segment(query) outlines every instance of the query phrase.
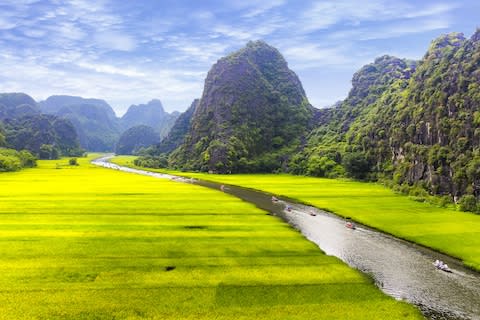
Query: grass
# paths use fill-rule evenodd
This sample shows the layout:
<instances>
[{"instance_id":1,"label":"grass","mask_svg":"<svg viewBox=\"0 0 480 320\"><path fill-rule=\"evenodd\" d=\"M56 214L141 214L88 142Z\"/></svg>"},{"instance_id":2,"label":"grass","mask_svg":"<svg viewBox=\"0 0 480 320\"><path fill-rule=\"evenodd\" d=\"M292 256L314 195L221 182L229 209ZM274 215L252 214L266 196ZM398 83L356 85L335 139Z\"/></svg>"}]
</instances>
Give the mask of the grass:
<instances>
[{"instance_id":1,"label":"grass","mask_svg":"<svg viewBox=\"0 0 480 320\"><path fill-rule=\"evenodd\" d=\"M469 213L460 212L450 208L441 208L431 204L414 201L406 196L397 194L382 185L344 180L285 175L261 174L227 175L175 172L170 172L191 177L261 190L274 194L291 198L346 217L351 217L357 221L404 239L432 248L463 260L466 265L480 272L480 215ZM132 166L134 157L123 156L114 158L116 163Z\"/></svg>"},{"instance_id":2,"label":"grass","mask_svg":"<svg viewBox=\"0 0 480 320\"><path fill-rule=\"evenodd\" d=\"M282 221L251 205L221 192L201 187L95 167L89 163L90 159L79 159L79 166L67 166L68 159L57 161L39 161L38 168L0 175L0 319L349 319L418 319L422 317L415 307L386 296L372 284L368 278L333 257L324 255L319 249Z\"/></svg>"}]
</instances>

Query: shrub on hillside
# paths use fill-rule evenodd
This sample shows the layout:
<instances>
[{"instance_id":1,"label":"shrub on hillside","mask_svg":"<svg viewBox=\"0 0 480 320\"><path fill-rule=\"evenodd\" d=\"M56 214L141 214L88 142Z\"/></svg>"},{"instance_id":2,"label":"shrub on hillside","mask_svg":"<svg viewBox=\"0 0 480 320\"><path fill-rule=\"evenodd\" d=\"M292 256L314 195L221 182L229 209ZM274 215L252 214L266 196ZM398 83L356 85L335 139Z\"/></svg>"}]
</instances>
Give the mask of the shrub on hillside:
<instances>
[{"instance_id":1,"label":"shrub on hillside","mask_svg":"<svg viewBox=\"0 0 480 320\"><path fill-rule=\"evenodd\" d=\"M458 203L460 211L466 211L473 212L477 212L478 207L476 198L472 195L465 195L461 197Z\"/></svg>"}]
</instances>

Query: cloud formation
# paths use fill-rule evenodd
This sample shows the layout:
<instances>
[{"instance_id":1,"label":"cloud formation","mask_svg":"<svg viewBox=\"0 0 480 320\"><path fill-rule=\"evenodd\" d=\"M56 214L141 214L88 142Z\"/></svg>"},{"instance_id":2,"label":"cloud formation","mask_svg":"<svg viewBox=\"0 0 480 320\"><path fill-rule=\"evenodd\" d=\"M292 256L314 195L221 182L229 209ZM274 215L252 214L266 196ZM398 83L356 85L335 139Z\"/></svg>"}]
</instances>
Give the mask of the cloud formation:
<instances>
[{"instance_id":1,"label":"cloud formation","mask_svg":"<svg viewBox=\"0 0 480 320\"><path fill-rule=\"evenodd\" d=\"M154 98L160 98L168 110L183 110L202 93L203 81L211 65L223 56L243 46L250 40L263 39L275 46L284 54L291 68L299 74L314 105L324 105L326 100L333 102L346 93L349 87L344 75L354 73L358 67L389 51L402 52L402 45L407 42L411 58L419 58L431 39L444 31L458 31L473 32L476 23L472 8L479 8L477 3L469 0L462 3L441 2L428 0L420 4L412 0L373 0L365 1L343 0L316 1L272 0L259 1L251 0L214 1L209 4L184 0L162 1L65 0L0 0L0 81L3 91L23 91L41 100L52 94L69 94L101 98L110 102L120 113L131 104L138 104ZM327 71L333 80L339 74L337 87L324 89L323 81ZM471 25L471 30L451 29L456 26L464 27ZM412 48L412 36L419 43Z\"/></svg>"}]
</instances>

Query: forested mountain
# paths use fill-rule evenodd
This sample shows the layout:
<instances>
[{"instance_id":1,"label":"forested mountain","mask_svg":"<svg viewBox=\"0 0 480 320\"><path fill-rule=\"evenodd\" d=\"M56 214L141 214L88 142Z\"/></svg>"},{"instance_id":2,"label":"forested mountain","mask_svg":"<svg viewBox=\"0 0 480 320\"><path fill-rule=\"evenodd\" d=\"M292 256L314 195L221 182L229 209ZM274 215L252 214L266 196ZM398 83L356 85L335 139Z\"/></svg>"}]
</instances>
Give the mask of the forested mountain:
<instances>
[{"instance_id":1,"label":"forested mountain","mask_svg":"<svg viewBox=\"0 0 480 320\"><path fill-rule=\"evenodd\" d=\"M36 102L28 95L21 93L4 93L0 95L0 108L3 112L0 113L0 147L6 147L18 150L26 149L30 151L41 158L56 158L61 155L77 155L83 153L80 149L76 132L70 121L54 116L41 114ZM8 156L15 156L11 151Z\"/></svg>"},{"instance_id":2,"label":"forested mountain","mask_svg":"<svg viewBox=\"0 0 480 320\"><path fill-rule=\"evenodd\" d=\"M374 62L363 67L352 76L352 88L344 101L337 103L334 107L320 110L317 121L318 125L309 135L308 144L302 152L293 157L289 170L294 173L333 177L344 175L345 171L342 163L345 153L359 158L357 165L362 165L362 159L357 155L356 150L352 145L347 144L346 136L353 124L367 125L370 121L366 116L378 99L397 81L408 81L415 69L416 62L401 59L390 56L378 57ZM363 178L368 174L368 170L359 167L359 169L348 173L357 178Z\"/></svg>"},{"instance_id":3,"label":"forested mountain","mask_svg":"<svg viewBox=\"0 0 480 320\"><path fill-rule=\"evenodd\" d=\"M26 116L16 119L8 119L4 121L6 143L7 147L19 150L27 149L41 158L57 158L62 155L80 155L84 152L81 151L76 132L72 124L67 120L52 115L39 114Z\"/></svg>"},{"instance_id":4,"label":"forested mountain","mask_svg":"<svg viewBox=\"0 0 480 320\"><path fill-rule=\"evenodd\" d=\"M158 133L151 127L143 125L139 125L130 128L123 133L120 138L117 144L116 149L116 154L134 154L142 148L148 147L152 145L160 143L160 137Z\"/></svg>"},{"instance_id":5,"label":"forested mountain","mask_svg":"<svg viewBox=\"0 0 480 320\"><path fill-rule=\"evenodd\" d=\"M178 115L178 112L170 113L165 112L161 103L159 100L152 100L148 104L132 105L127 112L122 118L117 118L114 111L110 105L103 100L97 99L89 99L73 96L58 95L49 97L49 98L39 103L43 112L56 115L70 120L74 125L79 137L80 141L82 147L90 151L99 151L103 152L114 151L119 138L123 132L131 127L141 125L151 126L163 136L167 134Z\"/></svg>"},{"instance_id":6,"label":"forested mountain","mask_svg":"<svg viewBox=\"0 0 480 320\"><path fill-rule=\"evenodd\" d=\"M56 115L71 121L77 132L82 147L89 151L113 151L121 132L119 122L111 106L107 104L104 100L94 99L86 99L81 97L69 96L52 96L47 99L39 103L43 112Z\"/></svg>"},{"instance_id":7,"label":"forested mountain","mask_svg":"<svg viewBox=\"0 0 480 320\"><path fill-rule=\"evenodd\" d=\"M393 179L396 183L422 187L432 193L450 195L457 198L463 195L472 195L480 199L480 30L469 39L458 33L445 35L433 41L426 55L417 64L392 58L383 57L359 71L352 81L353 87L349 96L339 107L329 110L327 116L332 119L312 132L308 145L291 165L296 172L328 176L342 174L344 168L349 175L356 177L384 178Z\"/></svg>"},{"instance_id":8,"label":"forested mountain","mask_svg":"<svg viewBox=\"0 0 480 320\"><path fill-rule=\"evenodd\" d=\"M271 171L281 168L292 151L299 147L302 137L306 134L314 114L314 108L309 104L301 84L295 73L289 69L285 60L277 50L261 41L247 43L246 47L218 61L210 70L205 81L204 92L191 120L191 127L182 145L171 154L170 161L173 166L187 169L222 172Z\"/></svg>"},{"instance_id":9,"label":"forested mountain","mask_svg":"<svg viewBox=\"0 0 480 320\"><path fill-rule=\"evenodd\" d=\"M175 122L179 115L179 112L175 112L171 113L165 112L161 100L155 99L146 104L134 105L130 106L127 111L120 120L121 124L123 130L136 126L143 125L149 126L155 129L162 138L166 136Z\"/></svg>"},{"instance_id":10,"label":"forested mountain","mask_svg":"<svg viewBox=\"0 0 480 320\"><path fill-rule=\"evenodd\" d=\"M18 118L25 115L39 114L40 111L36 102L29 96L23 93L0 93L0 120L11 118Z\"/></svg>"}]
</instances>

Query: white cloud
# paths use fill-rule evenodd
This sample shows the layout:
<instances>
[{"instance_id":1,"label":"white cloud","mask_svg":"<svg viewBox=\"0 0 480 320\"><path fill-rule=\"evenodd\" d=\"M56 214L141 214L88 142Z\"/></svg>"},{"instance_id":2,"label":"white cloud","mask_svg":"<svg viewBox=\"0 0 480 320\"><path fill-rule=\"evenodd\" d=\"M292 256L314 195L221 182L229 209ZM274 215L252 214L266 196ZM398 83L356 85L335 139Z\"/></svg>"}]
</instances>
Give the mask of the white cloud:
<instances>
[{"instance_id":1,"label":"white cloud","mask_svg":"<svg viewBox=\"0 0 480 320\"><path fill-rule=\"evenodd\" d=\"M434 16L450 12L452 10L457 8L458 6L457 4L447 3L438 3L419 10L412 10L412 11L405 14L404 15L405 18L410 18L425 17Z\"/></svg>"},{"instance_id":2,"label":"white cloud","mask_svg":"<svg viewBox=\"0 0 480 320\"><path fill-rule=\"evenodd\" d=\"M131 51L136 48L137 44L134 38L126 34L120 32L114 31L106 31L108 32L103 32L95 34L94 38L97 45L103 48L114 50L125 51Z\"/></svg>"},{"instance_id":3,"label":"white cloud","mask_svg":"<svg viewBox=\"0 0 480 320\"><path fill-rule=\"evenodd\" d=\"M252 18L261 15L274 8L279 7L285 4L286 0L265 0L261 1L255 1L254 3L254 7L250 9L247 13L242 16L245 18Z\"/></svg>"},{"instance_id":4,"label":"white cloud","mask_svg":"<svg viewBox=\"0 0 480 320\"><path fill-rule=\"evenodd\" d=\"M348 39L351 41L359 41L383 39L389 39L404 36L406 35L422 33L430 31L445 29L450 26L450 18L441 16L434 19L432 18L413 21L403 21L383 24L381 29L375 28L357 28L330 33L329 38L334 40L345 41Z\"/></svg>"},{"instance_id":5,"label":"white cloud","mask_svg":"<svg viewBox=\"0 0 480 320\"><path fill-rule=\"evenodd\" d=\"M120 68L115 66L104 64L97 64L84 61L81 61L75 64L82 68L95 71L99 73L102 73L114 75L119 75L129 77L144 77L145 73L129 68Z\"/></svg>"},{"instance_id":6,"label":"white cloud","mask_svg":"<svg viewBox=\"0 0 480 320\"><path fill-rule=\"evenodd\" d=\"M308 32L325 29L340 23L356 26L364 22L369 22L392 21L413 18L426 17L430 17L446 13L457 7L455 5L444 3L439 3L432 5L421 7L412 5L408 3L401 1L371 0L366 1L340 0L335 1L324 1L315 3L305 11L299 25L302 30Z\"/></svg>"},{"instance_id":7,"label":"white cloud","mask_svg":"<svg viewBox=\"0 0 480 320\"><path fill-rule=\"evenodd\" d=\"M349 49L344 47L323 47L315 43L301 42L294 41L281 48L281 51L284 55L286 59L295 70L299 70L327 66L338 66L351 65L352 61L355 57L351 54L349 54Z\"/></svg>"}]
</instances>

